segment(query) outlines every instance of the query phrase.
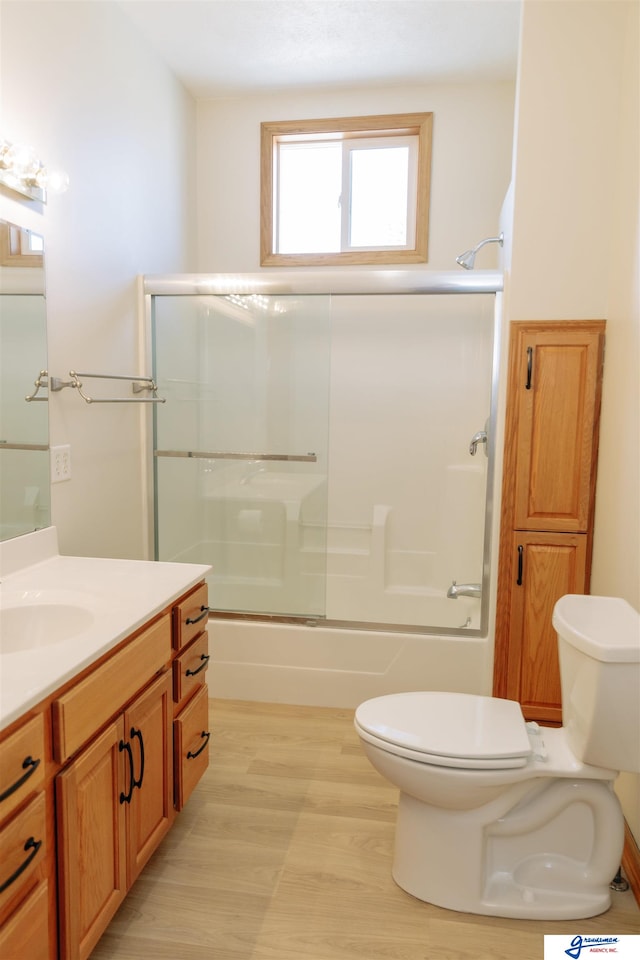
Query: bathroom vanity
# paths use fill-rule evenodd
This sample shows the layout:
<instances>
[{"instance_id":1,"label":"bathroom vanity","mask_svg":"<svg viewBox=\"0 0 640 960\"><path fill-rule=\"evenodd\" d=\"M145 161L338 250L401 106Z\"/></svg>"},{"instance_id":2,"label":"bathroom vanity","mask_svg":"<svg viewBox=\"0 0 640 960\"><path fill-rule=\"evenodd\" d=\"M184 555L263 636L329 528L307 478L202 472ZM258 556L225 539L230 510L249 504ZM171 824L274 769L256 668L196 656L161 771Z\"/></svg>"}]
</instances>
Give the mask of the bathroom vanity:
<instances>
[{"instance_id":1,"label":"bathroom vanity","mask_svg":"<svg viewBox=\"0 0 640 960\"><path fill-rule=\"evenodd\" d=\"M68 960L88 957L134 881L188 799L207 766L209 754L208 695L205 680L208 661L206 565L59 557L54 527L2 544L0 608L0 956L5 960Z\"/></svg>"}]
</instances>

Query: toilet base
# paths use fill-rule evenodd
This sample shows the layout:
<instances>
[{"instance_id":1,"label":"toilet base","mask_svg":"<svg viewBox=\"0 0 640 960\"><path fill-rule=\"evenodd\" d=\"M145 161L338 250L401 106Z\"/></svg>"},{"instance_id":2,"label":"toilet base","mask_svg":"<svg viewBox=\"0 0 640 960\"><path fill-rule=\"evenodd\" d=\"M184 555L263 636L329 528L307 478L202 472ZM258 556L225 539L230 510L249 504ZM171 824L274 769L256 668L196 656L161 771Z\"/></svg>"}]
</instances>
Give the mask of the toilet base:
<instances>
[{"instance_id":1,"label":"toilet base","mask_svg":"<svg viewBox=\"0 0 640 960\"><path fill-rule=\"evenodd\" d=\"M622 850L614 831L610 834L611 848L594 871L582 860L565 852L535 853L525 851L528 833L519 836L521 815L515 816L516 830L511 829L510 815L500 808L503 799L473 810L453 811L434 807L401 792L398 814L392 875L398 885L414 897L441 907L462 912L510 918L554 920L582 919L604 913L611 905L609 883L615 873L615 862ZM493 845L495 835L513 840L513 855L506 869L500 861L506 848L502 846L497 857ZM609 806L608 795L615 796L605 784L598 784L602 802ZM550 845L543 848L553 850L557 836L552 825L549 829ZM585 860L589 858L590 841L587 836Z\"/></svg>"}]
</instances>

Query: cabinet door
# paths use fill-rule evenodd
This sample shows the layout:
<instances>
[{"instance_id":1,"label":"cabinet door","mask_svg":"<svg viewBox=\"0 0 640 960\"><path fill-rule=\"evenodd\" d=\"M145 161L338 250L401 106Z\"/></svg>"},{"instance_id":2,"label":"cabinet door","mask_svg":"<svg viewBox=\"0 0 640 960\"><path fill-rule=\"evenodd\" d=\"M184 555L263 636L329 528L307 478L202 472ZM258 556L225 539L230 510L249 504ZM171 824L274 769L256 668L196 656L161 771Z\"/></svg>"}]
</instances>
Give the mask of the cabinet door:
<instances>
[{"instance_id":1,"label":"cabinet door","mask_svg":"<svg viewBox=\"0 0 640 960\"><path fill-rule=\"evenodd\" d=\"M517 391L517 436L514 528L521 529L572 532L587 532L592 511L595 485L595 450L599 413L604 324L593 323L587 326L577 322L537 331L530 326L517 327L516 351L512 356L512 381Z\"/></svg>"},{"instance_id":2,"label":"cabinet door","mask_svg":"<svg viewBox=\"0 0 640 960\"><path fill-rule=\"evenodd\" d=\"M126 803L127 857L127 882L130 887L160 841L169 829L174 818L173 793L172 692L171 672L167 672L156 680L134 703L125 713L125 735L131 751L131 763L127 763L125 775L126 794L131 799Z\"/></svg>"},{"instance_id":3,"label":"cabinet door","mask_svg":"<svg viewBox=\"0 0 640 960\"><path fill-rule=\"evenodd\" d=\"M513 536L511 572L513 581L511 593L510 630L511 635L506 696L519 701L526 719L533 720L561 722L561 695L557 638L552 622L553 607L558 599L567 593L584 593L587 544L586 535L532 533L516 531Z\"/></svg>"},{"instance_id":4,"label":"cabinet door","mask_svg":"<svg viewBox=\"0 0 640 960\"><path fill-rule=\"evenodd\" d=\"M125 804L123 800L123 721L122 717L105 729L56 779L58 835L61 960L86 960L126 894Z\"/></svg>"}]
</instances>

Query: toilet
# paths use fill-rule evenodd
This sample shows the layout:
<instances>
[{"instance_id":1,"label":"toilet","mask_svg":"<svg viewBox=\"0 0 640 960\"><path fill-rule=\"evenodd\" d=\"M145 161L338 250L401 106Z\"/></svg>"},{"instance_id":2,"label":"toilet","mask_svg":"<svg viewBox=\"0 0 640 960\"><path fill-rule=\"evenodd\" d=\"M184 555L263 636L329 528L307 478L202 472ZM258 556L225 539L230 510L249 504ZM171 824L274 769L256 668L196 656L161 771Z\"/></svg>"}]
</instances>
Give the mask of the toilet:
<instances>
[{"instance_id":1,"label":"toilet","mask_svg":"<svg viewBox=\"0 0 640 960\"><path fill-rule=\"evenodd\" d=\"M362 703L355 712L355 726L368 759L380 773L400 790L392 874L398 885L418 899L453 910L501 917L556 920L585 918L605 912L611 904L610 883L619 868L624 840L624 818L612 785L620 770L640 772L640 614L621 598L567 595L556 602L552 622L558 636L564 726L550 729L525 720L516 701L452 692L407 692L378 697Z\"/></svg>"}]
</instances>

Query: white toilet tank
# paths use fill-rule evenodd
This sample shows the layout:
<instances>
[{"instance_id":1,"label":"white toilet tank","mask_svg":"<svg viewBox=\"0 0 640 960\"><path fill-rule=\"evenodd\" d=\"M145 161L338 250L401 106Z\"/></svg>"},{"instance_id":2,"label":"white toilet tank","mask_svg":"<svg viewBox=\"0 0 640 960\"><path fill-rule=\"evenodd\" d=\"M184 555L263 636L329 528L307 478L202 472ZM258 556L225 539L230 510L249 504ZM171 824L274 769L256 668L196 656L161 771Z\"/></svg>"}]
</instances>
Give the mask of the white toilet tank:
<instances>
[{"instance_id":1,"label":"white toilet tank","mask_svg":"<svg viewBox=\"0 0 640 960\"><path fill-rule=\"evenodd\" d=\"M640 614L622 598L581 595L566 595L559 599L554 608L552 622L558 636L564 728L569 746L576 757L586 763L618 771L640 772Z\"/></svg>"}]
</instances>

